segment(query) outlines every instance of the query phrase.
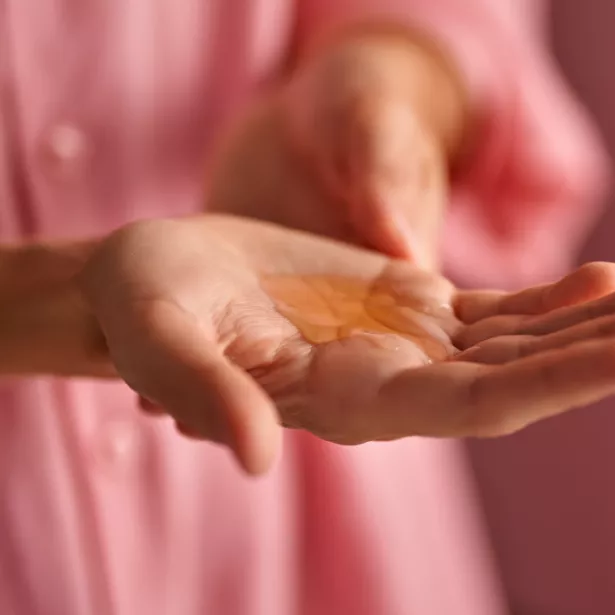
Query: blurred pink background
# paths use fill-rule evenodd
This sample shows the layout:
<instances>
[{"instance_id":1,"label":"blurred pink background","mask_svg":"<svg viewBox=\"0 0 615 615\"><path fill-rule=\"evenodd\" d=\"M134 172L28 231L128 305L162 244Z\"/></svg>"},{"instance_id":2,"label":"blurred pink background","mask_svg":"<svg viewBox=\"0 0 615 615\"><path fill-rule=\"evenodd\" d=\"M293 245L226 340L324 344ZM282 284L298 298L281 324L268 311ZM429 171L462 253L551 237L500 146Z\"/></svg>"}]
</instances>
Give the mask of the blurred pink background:
<instances>
[{"instance_id":1,"label":"blurred pink background","mask_svg":"<svg viewBox=\"0 0 615 615\"><path fill-rule=\"evenodd\" d=\"M512 606L514 615L615 615L615 399L533 427L518 435L496 442L474 443L470 446L489 523ZM611 153L615 155L615 0L553 0L551 15L545 14L544 26L552 41L554 50L571 82L600 125ZM604 218L589 240L579 260L615 260L615 193L611 193Z\"/></svg>"}]
</instances>

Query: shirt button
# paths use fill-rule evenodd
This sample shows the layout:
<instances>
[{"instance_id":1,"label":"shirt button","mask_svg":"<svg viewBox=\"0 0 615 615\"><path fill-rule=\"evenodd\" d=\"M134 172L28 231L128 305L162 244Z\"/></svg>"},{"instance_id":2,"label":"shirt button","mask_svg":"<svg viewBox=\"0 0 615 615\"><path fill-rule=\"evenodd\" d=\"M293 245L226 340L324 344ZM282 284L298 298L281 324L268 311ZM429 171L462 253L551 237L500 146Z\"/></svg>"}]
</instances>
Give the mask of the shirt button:
<instances>
[{"instance_id":1,"label":"shirt button","mask_svg":"<svg viewBox=\"0 0 615 615\"><path fill-rule=\"evenodd\" d=\"M102 455L104 462L112 465L123 464L132 461L136 454L138 449L138 440L136 428L130 423L118 420L109 423L103 428Z\"/></svg>"},{"instance_id":2,"label":"shirt button","mask_svg":"<svg viewBox=\"0 0 615 615\"><path fill-rule=\"evenodd\" d=\"M63 174L69 173L76 168L88 153L88 146L85 134L74 125L64 123L57 125L50 129L49 133L46 140L46 148L45 157L48 163L54 171Z\"/></svg>"}]
</instances>

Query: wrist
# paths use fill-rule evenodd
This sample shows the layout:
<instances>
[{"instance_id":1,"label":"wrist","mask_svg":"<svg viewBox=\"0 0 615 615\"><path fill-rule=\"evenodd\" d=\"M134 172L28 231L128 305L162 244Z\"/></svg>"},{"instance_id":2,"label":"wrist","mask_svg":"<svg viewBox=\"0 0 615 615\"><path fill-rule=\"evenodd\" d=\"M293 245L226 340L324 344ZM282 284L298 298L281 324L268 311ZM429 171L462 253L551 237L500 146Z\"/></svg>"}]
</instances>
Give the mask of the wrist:
<instances>
[{"instance_id":1,"label":"wrist","mask_svg":"<svg viewBox=\"0 0 615 615\"><path fill-rule=\"evenodd\" d=\"M75 282L75 278L98 242L82 242L78 243L38 244L0 248L0 374L23 375L97 376L108 377L114 374L107 354L103 338L95 318L88 308Z\"/></svg>"},{"instance_id":2,"label":"wrist","mask_svg":"<svg viewBox=\"0 0 615 615\"><path fill-rule=\"evenodd\" d=\"M60 284L70 281L82 268L98 244L96 240L75 242L35 242L19 245L0 246L0 282L1 296L5 298L16 298L56 287Z\"/></svg>"}]
</instances>

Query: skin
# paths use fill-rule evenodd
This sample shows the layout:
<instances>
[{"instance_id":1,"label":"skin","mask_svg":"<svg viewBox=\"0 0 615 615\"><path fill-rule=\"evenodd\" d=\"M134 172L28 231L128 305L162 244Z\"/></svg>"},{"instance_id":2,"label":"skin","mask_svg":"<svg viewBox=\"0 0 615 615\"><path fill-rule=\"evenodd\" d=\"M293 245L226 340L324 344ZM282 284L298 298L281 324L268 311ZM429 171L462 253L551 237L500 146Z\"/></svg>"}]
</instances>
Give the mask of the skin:
<instances>
[{"instance_id":1,"label":"skin","mask_svg":"<svg viewBox=\"0 0 615 615\"><path fill-rule=\"evenodd\" d=\"M411 259L432 270L438 267L438 243L447 198L450 169L460 164L465 151L471 146L474 119L470 116L462 83L445 54L420 34L392 26L371 24L344 31L306 50L288 79L248 111L235 125L218 151L209 180L208 211L231 213L261 219L362 245L394 257Z\"/></svg>"},{"instance_id":2,"label":"skin","mask_svg":"<svg viewBox=\"0 0 615 615\"><path fill-rule=\"evenodd\" d=\"M346 444L419 435L440 437L497 436L613 393L615 386L615 355L610 326L613 311L614 269L605 263L586 267L558 284L511 295L489 292L461 293L437 274L437 242L445 205L449 173L467 147L469 119L458 79L441 52L413 33L374 26L349 31L304 51L289 78L253 107L227 136L208 177L210 210L278 223L283 227L220 215L133 224L105 239L58 245L34 245L0 249L0 373L121 377L140 395L145 411L170 414L181 433L226 444L248 472L260 474L269 468L279 448L280 425L307 430L325 439ZM350 280L355 287L379 289L389 306L363 306L373 320L345 335L322 339L306 335L305 308L291 318L281 305L289 300L278 283L290 276L296 280ZM432 338L416 332L416 305L421 307ZM340 243L282 227L296 228L345 241Z\"/></svg>"},{"instance_id":3,"label":"skin","mask_svg":"<svg viewBox=\"0 0 615 615\"><path fill-rule=\"evenodd\" d=\"M208 209L262 219L367 246L395 256L417 257L420 242L427 246L439 225L444 184L446 150L452 160L460 138L455 136L465 123L456 77L439 53L417 33L372 24L334 33L330 38L301 46L288 77L262 100L251 106L245 118L238 120L217 151L208 174ZM94 239L61 243L36 242L13 246L0 246L0 374L43 374L110 377L115 374L95 319L73 279L98 244ZM415 159L430 169L428 176L434 178L433 188L420 191L421 210L400 198L395 201L342 197L340 187L368 175L370 166L387 147L388 135L380 126L390 125L388 108L404 108L402 126L427 126L419 132L408 131L404 147L416 151ZM352 175L337 176L329 172L332 159L350 162L351 154L358 151L355 139L343 135L354 135L361 141L362 158L351 165ZM419 104L425 91L436 92L442 107ZM395 88L398 74L409 75L403 93ZM345 128L340 132L320 130L321 123ZM357 74L370 75L359 89L355 88ZM377 86L383 95L374 101L372 93ZM391 86L382 90L383 80Z\"/></svg>"},{"instance_id":4,"label":"skin","mask_svg":"<svg viewBox=\"0 0 615 615\"><path fill-rule=\"evenodd\" d=\"M615 267L604 263L585 267L558 284L511 295L480 292L460 293L446 280L410 264L336 242L266 224L232 217L209 216L196 219L142 223L125 229L107 241L83 271L82 284L103 329L115 365L122 378L154 407L162 407L179 423L184 433L228 444L246 470L257 474L269 468L279 447L280 425L308 430L322 438L345 445L417 435L436 437L496 436L511 433L529 424L615 393L615 338L604 334L604 317L615 321L615 301L612 296L587 304L615 288ZM261 280L279 276L338 276L380 285L398 298L391 312L404 329L404 305L433 305L430 325L438 331L434 336L464 351L428 361L422 341L394 333L360 333L323 343L311 344L294 324L277 309L276 299ZM455 307L455 312L441 308L447 304Z\"/></svg>"}]
</instances>

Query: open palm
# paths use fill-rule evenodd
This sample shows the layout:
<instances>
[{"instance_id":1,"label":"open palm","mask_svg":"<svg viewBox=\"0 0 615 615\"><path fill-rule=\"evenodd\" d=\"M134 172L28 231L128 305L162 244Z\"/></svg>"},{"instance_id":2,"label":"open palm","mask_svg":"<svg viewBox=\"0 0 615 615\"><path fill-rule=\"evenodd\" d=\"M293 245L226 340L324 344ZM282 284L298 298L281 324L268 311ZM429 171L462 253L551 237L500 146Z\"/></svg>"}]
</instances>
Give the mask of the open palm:
<instances>
[{"instance_id":1,"label":"open palm","mask_svg":"<svg viewBox=\"0 0 615 615\"><path fill-rule=\"evenodd\" d=\"M613 287L613 269L605 264L585 268L555 286L528 290L520 294L459 293L443 278L365 250L267 224L229 217L208 216L199 219L149 222L130 227L109 239L84 273L82 282L104 331L117 371L138 393L171 414L184 431L230 445L248 471L259 472L270 466L281 424L308 430L324 439L347 444L412 436L490 436L509 432L538 420L615 392L615 345L610 337L615 301L608 298L594 304L567 307L607 294Z\"/></svg>"}]
</instances>

